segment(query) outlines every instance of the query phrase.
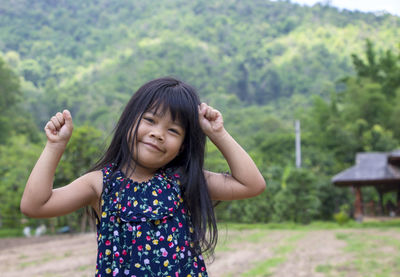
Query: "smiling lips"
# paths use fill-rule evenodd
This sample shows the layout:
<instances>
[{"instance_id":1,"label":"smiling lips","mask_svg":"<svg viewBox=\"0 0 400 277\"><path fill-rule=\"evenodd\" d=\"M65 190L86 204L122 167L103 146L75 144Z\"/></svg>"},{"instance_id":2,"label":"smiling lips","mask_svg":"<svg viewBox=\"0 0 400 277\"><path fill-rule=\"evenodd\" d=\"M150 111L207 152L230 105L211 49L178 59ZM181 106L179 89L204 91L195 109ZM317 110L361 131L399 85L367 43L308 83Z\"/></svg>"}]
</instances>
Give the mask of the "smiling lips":
<instances>
[{"instance_id":1,"label":"smiling lips","mask_svg":"<svg viewBox=\"0 0 400 277\"><path fill-rule=\"evenodd\" d=\"M144 144L150 147L155 150L161 152L165 152L161 150L163 149L161 149L155 144L148 142L141 142Z\"/></svg>"}]
</instances>

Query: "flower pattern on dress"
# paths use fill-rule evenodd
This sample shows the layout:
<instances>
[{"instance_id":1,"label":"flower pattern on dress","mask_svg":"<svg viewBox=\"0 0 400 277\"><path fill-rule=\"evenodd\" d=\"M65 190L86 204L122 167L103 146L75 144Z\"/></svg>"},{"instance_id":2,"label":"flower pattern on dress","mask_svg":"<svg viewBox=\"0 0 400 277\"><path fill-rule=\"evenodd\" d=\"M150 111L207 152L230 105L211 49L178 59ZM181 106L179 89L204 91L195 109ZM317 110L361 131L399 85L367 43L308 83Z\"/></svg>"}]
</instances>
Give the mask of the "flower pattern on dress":
<instances>
[{"instance_id":1,"label":"flower pattern on dress","mask_svg":"<svg viewBox=\"0 0 400 277\"><path fill-rule=\"evenodd\" d=\"M125 177L121 170L114 171L115 165L111 164L102 169L103 175L104 192L101 201L102 212L97 227L98 250L96 272L96 277L113 276L145 277L156 276L169 276L173 277L184 276L208 277L202 255L194 252L192 240L193 229L190 223L190 218L184 205L180 190L179 175L173 173L170 169L158 171L149 181L140 183Z\"/></svg>"}]
</instances>

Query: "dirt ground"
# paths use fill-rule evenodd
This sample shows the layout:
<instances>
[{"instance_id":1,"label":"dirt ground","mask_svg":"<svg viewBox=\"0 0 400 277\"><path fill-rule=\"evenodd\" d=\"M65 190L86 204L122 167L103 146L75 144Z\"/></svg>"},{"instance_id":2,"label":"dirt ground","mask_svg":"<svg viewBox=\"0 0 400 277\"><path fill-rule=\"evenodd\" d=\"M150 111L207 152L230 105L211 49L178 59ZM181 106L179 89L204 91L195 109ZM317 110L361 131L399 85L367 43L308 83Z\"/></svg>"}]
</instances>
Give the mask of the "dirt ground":
<instances>
[{"instance_id":1,"label":"dirt ground","mask_svg":"<svg viewBox=\"0 0 400 277\"><path fill-rule=\"evenodd\" d=\"M256 230L234 231L221 230L219 237L219 242L213 263L208 262L208 272L210 277L229 276L239 276L243 273L247 272L260 262L279 256L284 257L284 261L278 265L268 274L256 276L290 277L324 277L324 274L316 271L317 266L329 263L330 265L341 264L352 258L348 252L342 251L346 244L344 240L338 240L336 234L340 233L351 232L347 230L297 231L281 230ZM35 238L22 238L0 239L0 275L5 277L22 276L43 276L68 277L94 276L96 249L96 236L92 234L86 234L51 236L46 236ZM365 230L361 232L370 232L379 236L379 230ZM359 276L350 272L343 276ZM394 235L400 237L397 231Z\"/></svg>"}]
</instances>

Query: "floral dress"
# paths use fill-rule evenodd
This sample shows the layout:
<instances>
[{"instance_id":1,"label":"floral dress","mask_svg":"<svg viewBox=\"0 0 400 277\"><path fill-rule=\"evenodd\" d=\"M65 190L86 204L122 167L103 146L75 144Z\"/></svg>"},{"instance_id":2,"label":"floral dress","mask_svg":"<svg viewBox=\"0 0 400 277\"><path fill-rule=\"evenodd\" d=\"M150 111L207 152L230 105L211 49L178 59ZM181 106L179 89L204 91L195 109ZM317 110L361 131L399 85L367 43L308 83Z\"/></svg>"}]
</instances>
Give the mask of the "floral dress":
<instances>
[{"instance_id":1,"label":"floral dress","mask_svg":"<svg viewBox=\"0 0 400 277\"><path fill-rule=\"evenodd\" d=\"M151 180L139 183L125 177L121 171L113 171L114 165L109 165L102 169L103 173L104 191L101 201L102 211L97 227L98 249L96 272L96 277L111 276L134 276L138 277L153 276L169 276L173 277L184 276L208 276L202 255L195 252L191 240L193 232L190 222L190 218L184 205L180 190L179 175L173 173L169 170L161 170L154 175Z\"/></svg>"}]
</instances>

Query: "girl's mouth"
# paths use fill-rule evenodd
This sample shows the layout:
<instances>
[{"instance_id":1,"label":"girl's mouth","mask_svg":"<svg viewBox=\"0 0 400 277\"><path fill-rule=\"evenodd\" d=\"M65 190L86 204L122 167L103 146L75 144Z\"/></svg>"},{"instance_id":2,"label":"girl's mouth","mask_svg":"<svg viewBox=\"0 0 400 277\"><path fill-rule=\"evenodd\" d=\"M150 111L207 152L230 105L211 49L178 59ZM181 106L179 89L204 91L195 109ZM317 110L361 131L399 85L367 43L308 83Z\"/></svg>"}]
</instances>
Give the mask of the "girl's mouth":
<instances>
[{"instance_id":1,"label":"girl's mouth","mask_svg":"<svg viewBox=\"0 0 400 277\"><path fill-rule=\"evenodd\" d=\"M163 152L162 149L161 149L156 145L152 143L148 142L143 142L144 144L148 146L157 151L162 152Z\"/></svg>"}]
</instances>

